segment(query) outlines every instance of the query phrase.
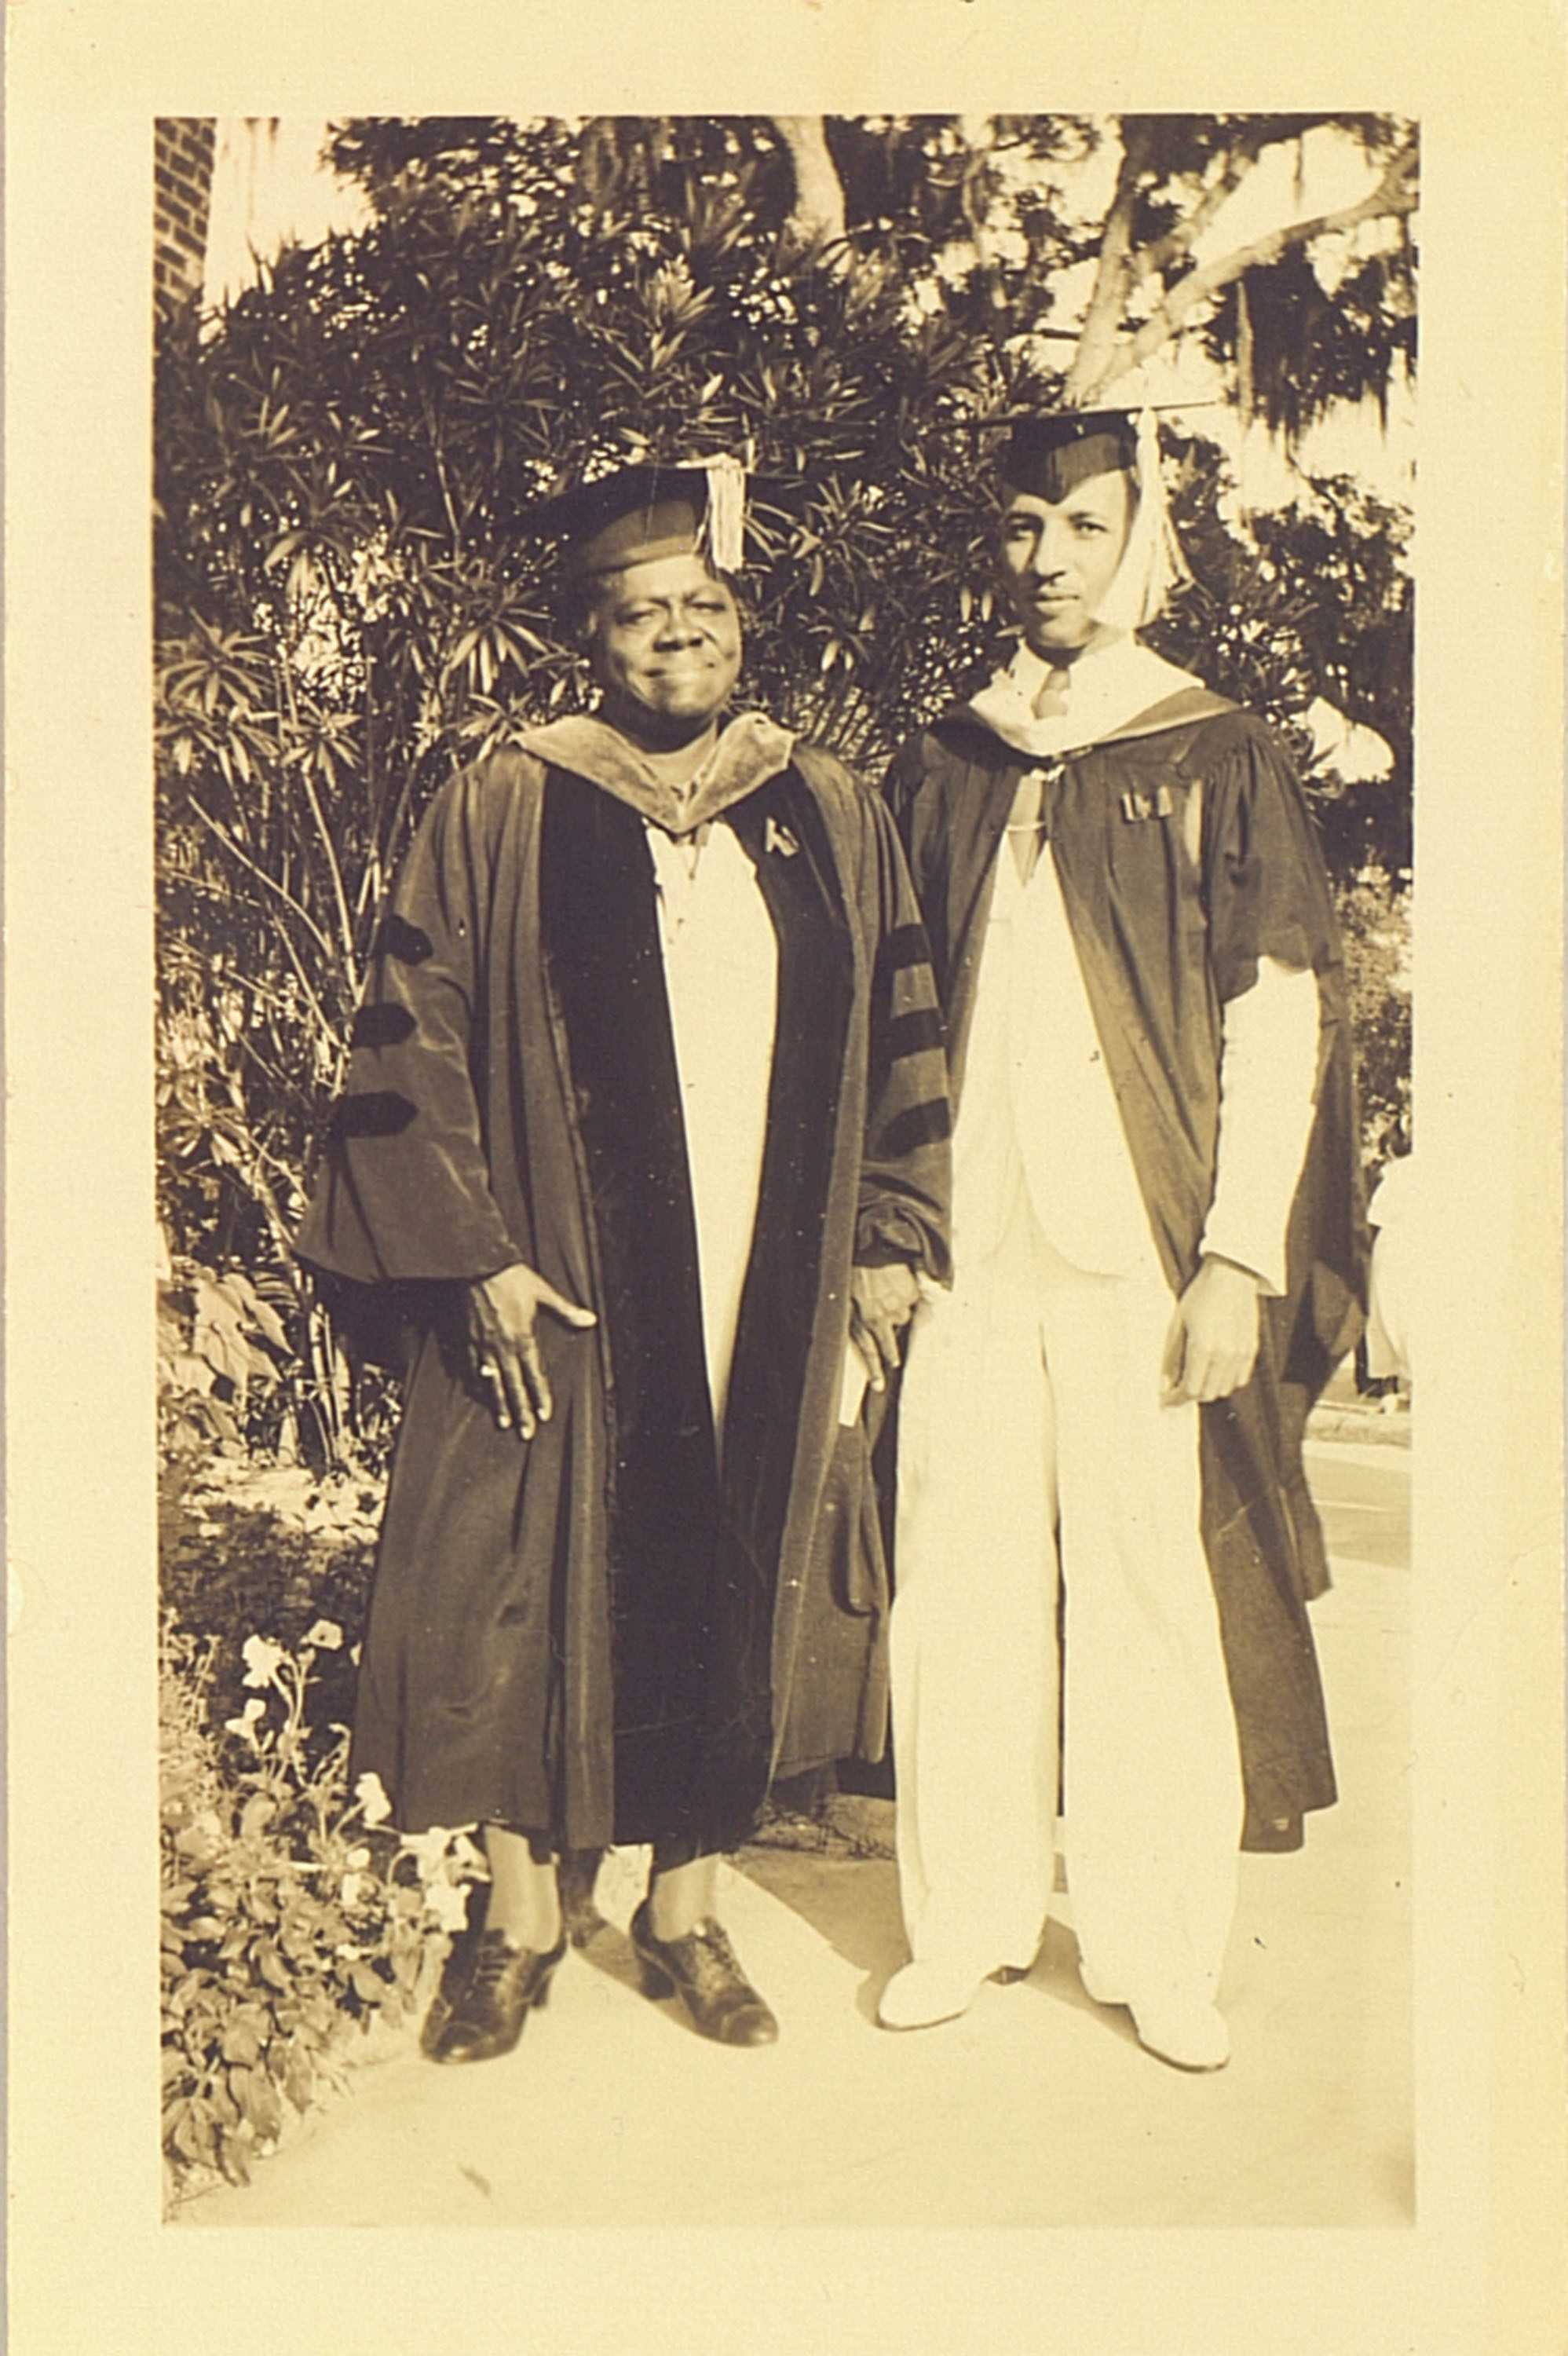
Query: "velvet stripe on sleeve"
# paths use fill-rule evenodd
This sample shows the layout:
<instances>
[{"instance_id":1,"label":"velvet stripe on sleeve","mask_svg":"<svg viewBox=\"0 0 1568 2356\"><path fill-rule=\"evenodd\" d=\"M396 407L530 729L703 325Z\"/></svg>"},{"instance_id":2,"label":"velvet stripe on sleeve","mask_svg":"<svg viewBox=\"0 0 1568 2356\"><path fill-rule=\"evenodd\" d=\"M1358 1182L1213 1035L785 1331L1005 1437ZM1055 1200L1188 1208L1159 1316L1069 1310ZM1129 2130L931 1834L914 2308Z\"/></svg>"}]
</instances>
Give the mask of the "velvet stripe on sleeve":
<instances>
[{"instance_id":1,"label":"velvet stripe on sleeve","mask_svg":"<svg viewBox=\"0 0 1568 2356\"><path fill-rule=\"evenodd\" d=\"M951 1127L944 1024L925 932L890 813L880 799L865 795L869 874L878 916L869 1033L869 1107L855 1256L862 1266L904 1261L943 1283L952 1275L945 1219L951 1184Z\"/></svg>"},{"instance_id":2,"label":"velvet stripe on sleeve","mask_svg":"<svg viewBox=\"0 0 1568 2356\"><path fill-rule=\"evenodd\" d=\"M472 776L453 780L432 803L403 865L394 898L380 926L366 998L356 1018L347 1084L328 1133L322 1180L299 1246L302 1258L361 1282L472 1278L495 1272L523 1256L492 1194L474 1069L483 1047L484 1008L475 1002L477 942L483 929L488 854L482 801Z\"/></svg>"}]
</instances>

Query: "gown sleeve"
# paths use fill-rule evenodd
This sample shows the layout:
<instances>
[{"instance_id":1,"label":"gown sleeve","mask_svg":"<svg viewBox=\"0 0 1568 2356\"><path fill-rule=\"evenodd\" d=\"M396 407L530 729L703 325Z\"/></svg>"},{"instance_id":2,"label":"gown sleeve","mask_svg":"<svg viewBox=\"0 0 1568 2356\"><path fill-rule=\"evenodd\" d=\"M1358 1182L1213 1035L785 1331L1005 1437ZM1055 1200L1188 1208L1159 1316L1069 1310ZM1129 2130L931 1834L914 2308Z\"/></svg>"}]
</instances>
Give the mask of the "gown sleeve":
<instances>
[{"instance_id":1,"label":"gown sleeve","mask_svg":"<svg viewBox=\"0 0 1568 2356\"><path fill-rule=\"evenodd\" d=\"M1224 1004L1220 1066L1220 1119L1214 1190L1199 1250L1249 1269L1273 1295L1287 1290L1285 1242L1291 1207L1311 1131L1318 1064L1319 998L1316 977L1305 969L1290 969L1264 955L1254 987Z\"/></svg>"},{"instance_id":2,"label":"gown sleeve","mask_svg":"<svg viewBox=\"0 0 1568 2356\"><path fill-rule=\"evenodd\" d=\"M920 839L919 818L921 791L926 781L927 737L918 733L902 741L881 780L881 797L891 816L908 872L918 900L924 904L926 878L922 872L923 844Z\"/></svg>"},{"instance_id":3,"label":"gown sleeve","mask_svg":"<svg viewBox=\"0 0 1568 2356\"><path fill-rule=\"evenodd\" d=\"M1360 1162L1360 1137L1343 953L1325 863L1296 769L1277 736L1253 715L1238 714L1220 723L1193 764L1202 792L1200 858L1212 976L1222 1010L1255 988L1263 960L1317 977L1317 1066L1311 1136L1291 1205L1286 1240L1285 1376L1311 1398L1355 1336L1365 1295L1366 1236Z\"/></svg>"},{"instance_id":4,"label":"gown sleeve","mask_svg":"<svg viewBox=\"0 0 1568 2356\"><path fill-rule=\"evenodd\" d=\"M1203 799L1201 858L1213 973L1221 1004L1240 996L1255 985L1262 957L1293 970L1324 972L1341 959L1326 868L1302 789L1286 751L1272 732L1250 715L1238 714L1219 724L1214 755L1198 760Z\"/></svg>"},{"instance_id":5,"label":"gown sleeve","mask_svg":"<svg viewBox=\"0 0 1568 2356\"><path fill-rule=\"evenodd\" d=\"M860 798L868 830L863 898L873 948L867 1122L856 1238L856 1260L865 1267L904 1261L941 1284L950 1280L951 1121L946 1076L945 1036L927 939L891 815L878 796Z\"/></svg>"},{"instance_id":6,"label":"gown sleeve","mask_svg":"<svg viewBox=\"0 0 1568 2356\"><path fill-rule=\"evenodd\" d=\"M365 998L355 1018L346 1087L332 1118L320 1175L297 1247L302 1258L320 1269L363 1283L467 1280L495 1272L522 1258L491 1192L481 1111L487 854L482 773L467 772L437 795L411 846L379 935Z\"/></svg>"}]
</instances>

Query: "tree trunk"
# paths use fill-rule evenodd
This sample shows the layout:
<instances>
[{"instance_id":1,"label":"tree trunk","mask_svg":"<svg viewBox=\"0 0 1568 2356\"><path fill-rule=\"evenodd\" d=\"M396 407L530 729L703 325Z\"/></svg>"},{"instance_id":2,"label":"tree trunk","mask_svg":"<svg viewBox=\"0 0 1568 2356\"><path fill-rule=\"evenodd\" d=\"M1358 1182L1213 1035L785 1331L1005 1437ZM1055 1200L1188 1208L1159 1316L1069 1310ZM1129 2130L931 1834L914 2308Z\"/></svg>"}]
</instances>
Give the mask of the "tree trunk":
<instances>
[{"instance_id":1,"label":"tree trunk","mask_svg":"<svg viewBox=\"0 0 1568 2356\"><path fill-rule=\"evenodd\" d=\"M832 245L842 241L846 231L846 203L844 187L827 143L825 122L822 116L782 116L771 118L790 156L795 179L795 199L788 228L802 245Z\"/></svg>"},{"instance_id":2,"label":"tree trunk","mask_svg":"<svg viewBox=\"0 0 1568 2356\"><path fill-rule=\"evenodd\" d=\"M1105 224L1095 278L1079 343L1063 386L1062 405L1068 410L1087 405L1112 369L1131 268L1132 221L1144 160L1145 140L1130 123L1123 127L1124 152L1115 192Z\"/></svg>"}]
</instances>

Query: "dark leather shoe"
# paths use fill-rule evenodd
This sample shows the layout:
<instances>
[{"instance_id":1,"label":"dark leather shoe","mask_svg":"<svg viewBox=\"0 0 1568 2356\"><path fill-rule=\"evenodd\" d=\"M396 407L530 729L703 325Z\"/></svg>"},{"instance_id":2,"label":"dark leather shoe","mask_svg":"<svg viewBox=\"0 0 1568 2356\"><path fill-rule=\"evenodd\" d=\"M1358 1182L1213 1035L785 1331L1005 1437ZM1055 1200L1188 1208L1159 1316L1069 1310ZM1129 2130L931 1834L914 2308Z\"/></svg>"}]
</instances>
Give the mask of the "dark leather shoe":
<instances>
[{"instance_id":1,"label":"dark leather shoe","mask_svg":"<svg viewBox=\"0 0 1568 2356\"><path fill-rule=\"evenodd\" d=\"M703 2035L731 2046L761 2046L778 2040L777 2019L744 1976L722 1927L709 1917L679 1939L660 1941L651 1933L645 1901L635 1912L630 1926L631 1942L642 1964L644 1992L656 1998L677 1994L695 2027Z\"/></svg>"},{"instance_id":2,"label":"dark leather shoe","mask_svg":"<svg viewBox=\"0 0 1568 2356\"><path fill-rule=\"evenodd\" d=\"M476 2062L509 2052L518 2043L529 2009L544 2008L553 1975L567 1949L565 1934L549 1953L514 1946L499 1930L486 1930L480 1934L465 1977L450 1993L444 1985L436 1999L421 2044L428 2057L440 2063Z\"/></svg>"}]
</instances>

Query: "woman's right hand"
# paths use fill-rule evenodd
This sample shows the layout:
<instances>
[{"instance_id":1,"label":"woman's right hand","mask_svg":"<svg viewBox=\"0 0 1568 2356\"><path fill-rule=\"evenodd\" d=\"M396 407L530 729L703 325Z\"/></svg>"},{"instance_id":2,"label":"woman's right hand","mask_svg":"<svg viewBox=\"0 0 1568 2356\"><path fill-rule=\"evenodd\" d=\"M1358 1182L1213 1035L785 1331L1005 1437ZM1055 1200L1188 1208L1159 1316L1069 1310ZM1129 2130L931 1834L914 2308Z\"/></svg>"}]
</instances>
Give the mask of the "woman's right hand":
<instances>
[{"instance_id":1,"label":"woman's right hand","mask_svg":"<svg viewBox=\"0 0 1568 2356\"><path fill-rule=\"evenodd\" d=\"M526 1264L517 1262L491 1276L473 1280L464 1289L466 1337L473 1355L474 1372L501 1430L515 1429L522 1440L532 1439L539 1423L549 1420L553 1403L535 1331L541 1307L579 1330L596 1325L596 1314L568 1299Z\"/></svg>"}]
</instances>

